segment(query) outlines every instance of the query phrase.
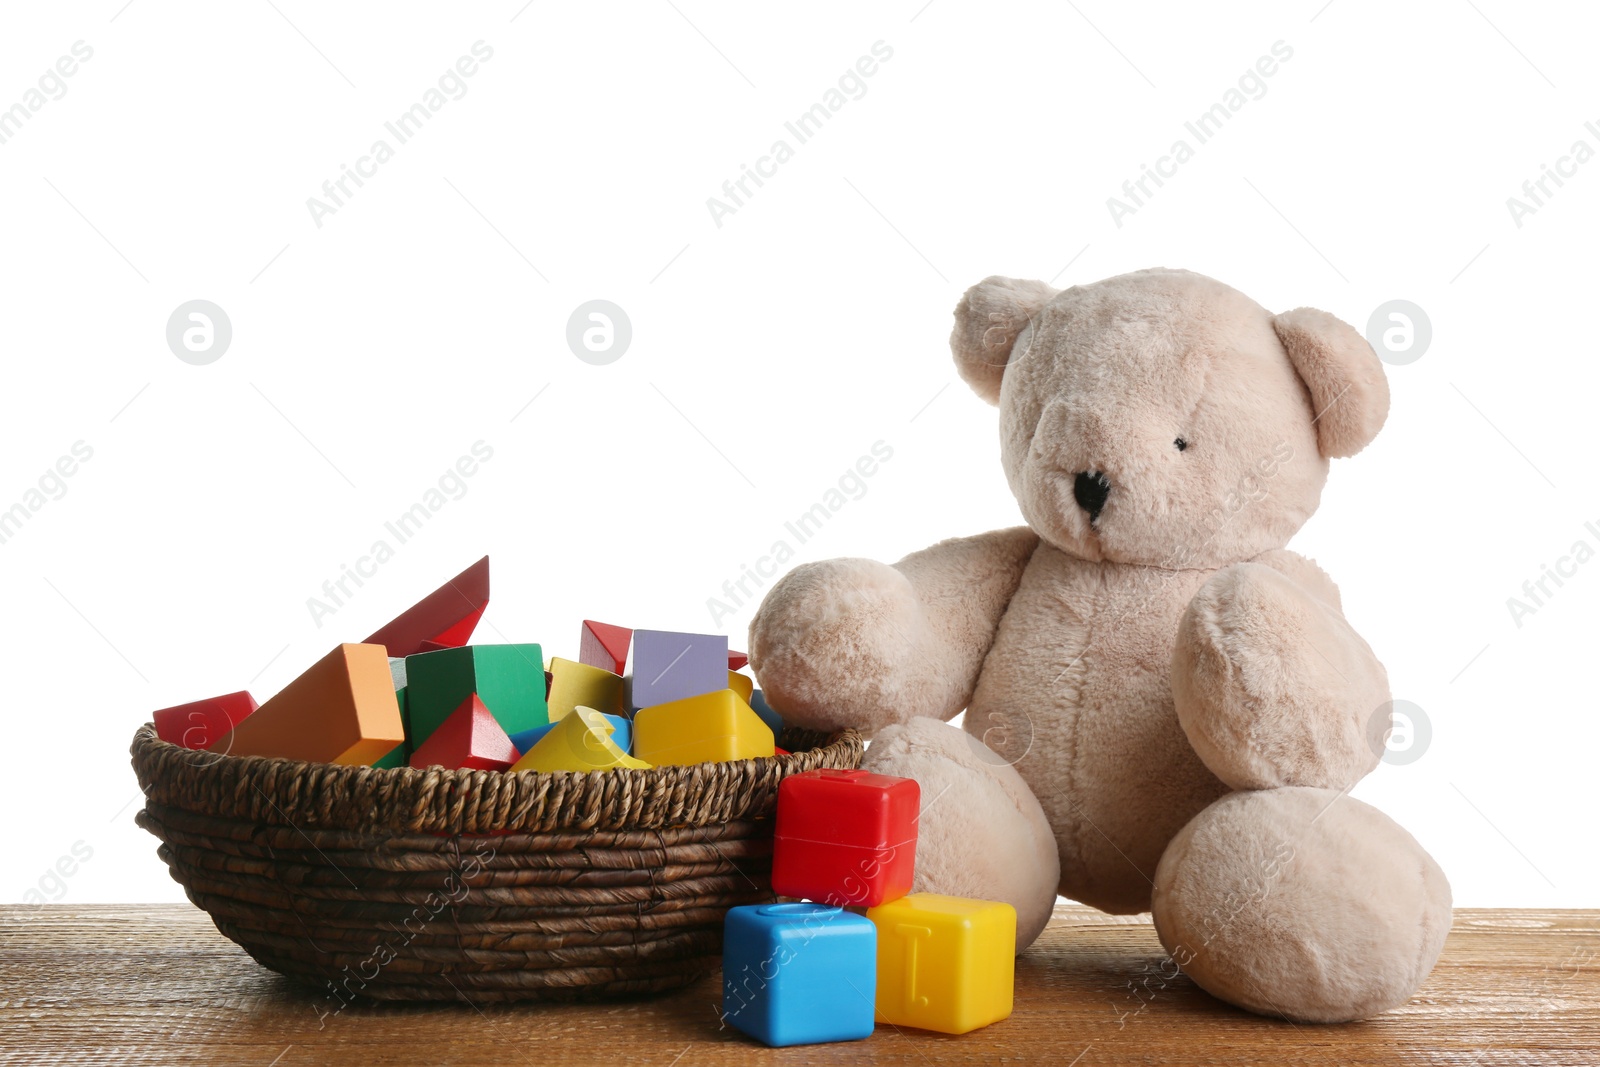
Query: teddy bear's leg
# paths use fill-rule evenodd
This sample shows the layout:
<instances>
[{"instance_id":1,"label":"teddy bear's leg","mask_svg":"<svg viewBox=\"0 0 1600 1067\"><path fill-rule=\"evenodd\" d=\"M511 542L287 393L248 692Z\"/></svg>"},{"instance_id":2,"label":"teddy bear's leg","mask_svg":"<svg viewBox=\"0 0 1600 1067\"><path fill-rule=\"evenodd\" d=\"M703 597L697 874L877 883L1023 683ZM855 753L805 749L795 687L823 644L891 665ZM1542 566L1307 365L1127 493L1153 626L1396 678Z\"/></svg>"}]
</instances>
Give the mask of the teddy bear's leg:
<instances>
[{"instance_id":1,"label":"teddy bear's leg","mask_svg":"<svg viewBox=\"0 0 1600 1067\"><path fill-rule=\"evenodd\" d=\"M1299 1021L1335 1022L1360 1020L1404 1003L1420 985L1438 958L1451 922L1451 890L1439 866L1406 831L1376 809L1335 790L1289 787L1229 794L1201 811L1170 841L1156 870L1152 909L1158 936L1179 967L1210 994L1250 1011Z\"/></svg>"},{"instance_id":2,"label":"teddy bear's leg","mask_svg":"<svg viewBox=\"0 0 1600 1067\"><path fill-rule=\"evenodd\" d=\"M948 720L966 707L1004 611L1039 540L1026 526L944 541L910 555L891 566L870 559L846 558L803 564L787 574L767 593L749 627L749 662L769 702L789 723L821 730L855 728L869 735L880 727L921 715Z\"/></svg>"},{"instance_id":3,"label":"teddy bear's leg","mask_svg":"<svg viewBox=\"0 0 1600 1067\"><path fill-rule=\"evenodd\" d=\"M1172 691L1179 720L1197 754L1220 780L1237 790L1299 785L1348 789L1378 765L1389 727L1387 675L1382 665L1342 615L1335 586L1313 563L1285 550L1256 561L1229 566L1213 574L1194 596L1181 621L1172 657Z\"/></svg>"},{"instance_id":4,"label":"teddy bear's leg","mask_svg":"<svg viewBox=\"0 0 1600 1067\"><path fill-rule=\"evenodd\" d=\"M1036 939L1050 918L1060 878L1055 837L1036 798L1013 767L964 730L930 718L919 718L883 729L868 747L863 767L877 773L913 778L920 784L921 800L913 890L1012 903L1017 912L1017 952L1021 952Z\"/></svg>"}]
</instances>

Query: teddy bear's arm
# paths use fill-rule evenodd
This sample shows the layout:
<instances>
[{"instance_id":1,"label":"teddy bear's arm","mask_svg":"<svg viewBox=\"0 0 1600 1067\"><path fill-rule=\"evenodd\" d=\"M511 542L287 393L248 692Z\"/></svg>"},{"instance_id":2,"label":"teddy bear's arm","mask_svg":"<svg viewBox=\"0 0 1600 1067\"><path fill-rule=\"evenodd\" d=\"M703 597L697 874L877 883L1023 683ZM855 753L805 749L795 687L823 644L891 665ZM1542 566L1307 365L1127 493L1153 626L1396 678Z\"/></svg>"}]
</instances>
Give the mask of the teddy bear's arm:
<instances>
[{"instance_id":1,"label":"teddy bear's arm","mask_svg":"<svg viewBox=\"0 0 1600 1067\"><path fill-rule=\"evenodd\" d=\"M750 663L771 705L791 723L828 730L852 727L868 732L921 715L947 720L963 710L973 693L981 665L1039 537L1025 526L944 541L909 555L892 566L866 559L838 559L800 565L770 590L749 627Z\"/></svg>"},{"instance_id":2,"label":"teddy bear's arm","mask_svg":"<svg viewBox=\"0 0 1600 1067\"><path fill-rule=\"evenodd\" d=\"M1336 586L1314 563L1284 549L1217 570L1195 594L1180 623L1172 660L1172 691L1178 719L1196 752L1216 777L1238 790L1293 785L1347 789L1377 765L1388 727L1389 688L1385 668L1343 615Z\"/></svg>"}]
</instances>

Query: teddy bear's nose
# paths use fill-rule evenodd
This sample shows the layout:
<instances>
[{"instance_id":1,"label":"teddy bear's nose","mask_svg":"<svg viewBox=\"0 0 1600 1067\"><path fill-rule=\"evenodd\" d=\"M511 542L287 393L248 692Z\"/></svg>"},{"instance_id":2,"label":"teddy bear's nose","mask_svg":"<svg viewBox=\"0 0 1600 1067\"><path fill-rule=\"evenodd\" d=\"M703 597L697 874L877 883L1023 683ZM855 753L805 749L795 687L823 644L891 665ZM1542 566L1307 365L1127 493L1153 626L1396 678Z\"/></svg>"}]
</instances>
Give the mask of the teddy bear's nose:
<instances>
[{"instance_id":1,"label":"teddy bear's nose","mask_svg":"<svg viewBox=\"0 0 1600 1067\"><path fill-rule=\"evenodd\" d=\"M1080 472L1075 476L1074 495L1077 502L1088 514L1091 524L1095 522L1104 506L1111 487L1109 480L1101 472Z\"/></svg>"}]
</instances>

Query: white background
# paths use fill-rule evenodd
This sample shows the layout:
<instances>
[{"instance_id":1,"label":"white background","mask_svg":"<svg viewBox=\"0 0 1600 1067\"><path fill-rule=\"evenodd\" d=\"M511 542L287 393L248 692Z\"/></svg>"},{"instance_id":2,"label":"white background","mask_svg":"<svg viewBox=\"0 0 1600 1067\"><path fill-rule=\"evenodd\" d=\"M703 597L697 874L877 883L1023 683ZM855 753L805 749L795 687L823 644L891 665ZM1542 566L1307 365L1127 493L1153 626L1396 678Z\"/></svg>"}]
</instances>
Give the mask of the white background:
<instances>
[{"instance_id":1,"label":"white background","mask_svg":"<svg viewBox=\"0 0 1600 1067\"><path fill-rule=\"evenodd\" d=\"M660 628L711 629L707 605L880 439L894 456L796 557L898 556L942 538L1019 522L998 465L994 413L956 382L947 346L951 310L965 287L992 272L1078 283L1150 265L1187 266L1233 283L1271 308L1319 305L1362 327L1379 303L1407 298L1432 319L1433 343L1417 362L1393 367L1390 424L1366 453L1336 464L1321 510L1294 543L1341 582L1348 614L1388 664L1395 695L1425 709L1434 737L1415 763L1383 766L1356 791L1413 831L1449 873L1459 905L1593 906L1600 865L1584 840L1592 810L1599 561L1584 566L1519 628L1505 603L1581 538L1600 549L1593 399L1600 387L1592 322L1600 160L1586 165L1518 228L1505 202L1600 121L1592 13L1502 2L1185 5L907 3L790 8L657 0L632 4L328 5L110 2L7 8L0 31L0 107L10 107L79 39L94 55L0 150L5 375L0 510L17 502L80 439L94 454L0 551L6 718L0 896L19 901L80 840L93 854L53 895L67 901L183 899L140 829L127 744L153 708L247 687L263 700L340 640L357 640L485 551L493 556L494 598L479 635L574 654L582 617ZM1105 204L1281 39L1294 55L1146 206L1116 226ZM481 39L494 58L319 229L305 205ZM306 606L480 439L494 458L320 628ZM880 39L894 56L720 228L705 202L758 157ZM617 302L632 319L632 346L609 367L581 363L564 341L568 315L594 297ZM233 324L232 347L208 367L179 362L164 341L167 316L196 297L219 303ZM754 601L720 623L740 648Z\"/></svg>"}]
</instances>

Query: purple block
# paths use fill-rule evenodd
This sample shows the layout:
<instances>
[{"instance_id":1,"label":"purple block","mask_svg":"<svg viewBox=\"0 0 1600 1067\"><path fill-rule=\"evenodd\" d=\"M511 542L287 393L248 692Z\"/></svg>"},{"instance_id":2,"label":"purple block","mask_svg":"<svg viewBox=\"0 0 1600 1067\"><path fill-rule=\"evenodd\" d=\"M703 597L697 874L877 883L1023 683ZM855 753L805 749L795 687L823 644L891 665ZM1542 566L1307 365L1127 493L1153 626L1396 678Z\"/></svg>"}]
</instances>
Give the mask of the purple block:
<instances>
[{"instance_id":1,"label":"purple block","mask_svg":"<svg viewBox=\"0 0 1600 1067\"><path fill-rule=\"evenodd\" d=\"M629 699L630 706L636 710L728 688L728 641L726 635L708 635L665 631L635 630L633 636Z\"/></svg>"}]
</instances>

